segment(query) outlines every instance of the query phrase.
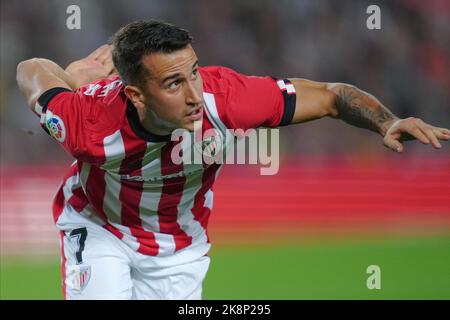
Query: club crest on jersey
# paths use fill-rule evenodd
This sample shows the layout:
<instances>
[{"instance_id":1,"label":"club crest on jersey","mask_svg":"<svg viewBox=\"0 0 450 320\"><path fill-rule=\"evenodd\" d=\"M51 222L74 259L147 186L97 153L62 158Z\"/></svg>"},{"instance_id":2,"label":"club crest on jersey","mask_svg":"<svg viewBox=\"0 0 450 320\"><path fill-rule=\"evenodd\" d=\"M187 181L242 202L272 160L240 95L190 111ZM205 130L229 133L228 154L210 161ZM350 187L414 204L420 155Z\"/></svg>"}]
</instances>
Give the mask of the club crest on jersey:
<instances>
[{"instance_id":1,"label":"club crest on jersey","mask_svg":"<svg viewBox=\"0 0 450 320\"><path fill-rule=\"evenodd\" d=\"M195 148L205 157L212 158L219 154L220 150L221 152L223 148L223 141L222 137L218 134L206 138L200 141L194 143Z\"/></svg>"},{"instance_id":2,"label":"club crest on jersey","mask_svg":"<svg viewBox=\"0 0 450 320\"><path fill-rule=\"evenodd\" d=\"M61 118L54 114L50 112L47 112L48 116L47 114L46 126L51 136L55 138L56 140L60 142L65 142L66 132L64 123Z\"/></svg>"},{"instance_id":3,"label":"club crest on jersey","mask_svg":"<svg viewBox=\"0 0 450 320\"><path fill-rule=\"evenodd\" d=\"M80 290L83 290L89 282L91 273L91 267L89 266L81 266L80 269L79 277L78 282Z\"/></svg>"},{"instance_id":4,"label":"club crest on jersey","mask_svg":"<svg viewBox=\"0 0 450 320\"><path fill-rule=\"evenodd\" d=\"M66 285L70 288L78 291L82 291L87 285L90 279L91 273L91 266L87 265L76 265L68 268L67 272Z\"/></svg>"}]
</instances>

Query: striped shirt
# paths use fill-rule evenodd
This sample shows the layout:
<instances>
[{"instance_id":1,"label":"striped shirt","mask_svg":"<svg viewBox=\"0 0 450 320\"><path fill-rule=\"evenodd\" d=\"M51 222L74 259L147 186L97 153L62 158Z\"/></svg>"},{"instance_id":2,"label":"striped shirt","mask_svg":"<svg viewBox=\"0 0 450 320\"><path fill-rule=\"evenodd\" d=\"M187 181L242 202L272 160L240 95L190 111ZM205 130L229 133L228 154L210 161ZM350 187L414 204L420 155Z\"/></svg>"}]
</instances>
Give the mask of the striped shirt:
<instances>
[{"instance_id":1,"label":"striped shirt","mask_svg":"<svg viewBox=\"0 0 450 320\"><path fill-rule=\"evenodd\" d=\"M174 164L171 159L172 150L181 142L171 140L170 136L159 136L146 131L139 121L136 109L124 93L124 86L119 77L112 77L90 83L74 92L64 88L52 88L41 95L35 108L41 119L41 126L76 159L65 178L53 202L53 217L57 226L62 229L65 221L70 220L70 212L75 211L106 229L136 251L146 255L166 257L188 248L210 248L207 227L213 204L213 185L220 170L221 164ZM205 104L201 130L215 129L221 131L228 129L248 129L262 126L273 127L290 124L295 108L295 91L288 80L277 80L270 77L245 76L225 67L201 67L200 74L203 80L203 92Z\"/></svg>"}]
</instances>

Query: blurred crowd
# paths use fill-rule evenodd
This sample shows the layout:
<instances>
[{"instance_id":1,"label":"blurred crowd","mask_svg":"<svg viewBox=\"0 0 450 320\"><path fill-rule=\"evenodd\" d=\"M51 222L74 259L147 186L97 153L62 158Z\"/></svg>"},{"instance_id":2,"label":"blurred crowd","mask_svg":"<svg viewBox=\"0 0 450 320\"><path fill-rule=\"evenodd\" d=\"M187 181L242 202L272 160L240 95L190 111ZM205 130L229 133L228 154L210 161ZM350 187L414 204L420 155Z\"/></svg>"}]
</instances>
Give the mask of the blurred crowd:
<instances>
[{"instance_id":1,"label":"blurred crowd","mask_svg":"<svg viewBox=\"0 0 450 320\"><path fill-rule=\"evenodd\" d=\"M439 126L450 127L450 2L446 0L421 1L417 0L368 1L334 0L148 0L33 0L1 1L1 69L0 90L1 164L61 162L71 159L39 127L38 119L30 112L16 85L15 70L19 61L33 57L49 58L64 67L73 60L81 58L106 41L121 26L136 19L159 18L181 26L191 31L201 65L224 65L245 74L308 78L318 81L351 83L375 95L400 117L416 116ZM377 135L350 127L340 121L326 119L281 129L282 149L285 154L332 154L341 153L377 154L388 151L381 147L381 140ZM74 3L81 8L81 30L66 29L66 8ZM369 30L366 26L367 17L366 8L371 4L377 4L381 9L381 30ZM411 146L412 152L424 152L424 146Z\"/></svg>"}]
</instances>

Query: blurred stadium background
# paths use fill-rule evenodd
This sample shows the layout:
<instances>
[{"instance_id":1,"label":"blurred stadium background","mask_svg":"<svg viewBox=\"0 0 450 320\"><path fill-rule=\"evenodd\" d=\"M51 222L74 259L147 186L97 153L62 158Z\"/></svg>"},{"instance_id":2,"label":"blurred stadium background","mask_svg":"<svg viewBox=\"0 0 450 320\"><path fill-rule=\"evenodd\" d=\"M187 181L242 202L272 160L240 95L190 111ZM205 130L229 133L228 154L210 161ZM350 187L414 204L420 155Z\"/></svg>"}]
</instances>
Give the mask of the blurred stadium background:
<instances>
[{"instance_id":1,"label":"blurred stadium background","mask_svg":"<svg viewBox=\"0 0 450 320\"><path fill-rule=\"evenodd\" d=\"M19 61L33 57L46 57L64 66L88 53L111 36L120 26L139 18L160 18L190 29L195 39L194 45L202 65L225 65L246 74L309 78L318 81L335 81L351 83L376 95L399 116L416 116L439 126L450 127L450 2L445 0L345 1L306 0L186 1L165 0L139 1L134 0L82 1L75 0L15 1L1 0L0 159L0 299L60 299L59 243L50 212L52 198L71 160L39 127L38 122L26 106L15 82L15 69ZM208 231L213 241L212 264L204 287L204 299L269 299L450 299L450 145L445 142L443 150L435 151L428 146L408 143L404 155L392 154L383 147L379 136L329 119L281 129L282 153L279 175L261 177L256 166L227 166L215 186L216 200ZM372 3L381 7L382 29L371 31L366 28L366 9ZM81 7L81 30L67 30L66 25L66 7L75 3ZM368 290L366 268L373 264L381 266L382 290Z\"/></svg>"}]
</instances>

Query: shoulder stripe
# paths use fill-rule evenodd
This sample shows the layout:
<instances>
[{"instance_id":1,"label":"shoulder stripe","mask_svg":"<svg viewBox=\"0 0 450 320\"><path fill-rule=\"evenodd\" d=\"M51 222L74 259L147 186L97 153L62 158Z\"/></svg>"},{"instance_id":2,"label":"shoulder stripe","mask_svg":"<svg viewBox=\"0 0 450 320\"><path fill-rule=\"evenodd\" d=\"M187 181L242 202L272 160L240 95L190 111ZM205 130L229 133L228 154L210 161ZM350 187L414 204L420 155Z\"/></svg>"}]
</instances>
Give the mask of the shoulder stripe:
<instances>
[{"instance_id":1,"label":"shoulder stripe","mask_svg":"<svg viewBox=\"0 0 450 320\"><path fill-rule=\"evenodd\" d=\"M226 134L227 128L220 118L219 115L217 107L215 101L214 95L210 93L203 93L204 98L205 102L205 107L206 113L209 119L216 129L218 129L225 138Z\"/></svg>"}]
</instances>

